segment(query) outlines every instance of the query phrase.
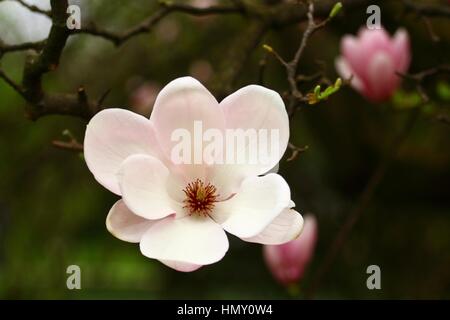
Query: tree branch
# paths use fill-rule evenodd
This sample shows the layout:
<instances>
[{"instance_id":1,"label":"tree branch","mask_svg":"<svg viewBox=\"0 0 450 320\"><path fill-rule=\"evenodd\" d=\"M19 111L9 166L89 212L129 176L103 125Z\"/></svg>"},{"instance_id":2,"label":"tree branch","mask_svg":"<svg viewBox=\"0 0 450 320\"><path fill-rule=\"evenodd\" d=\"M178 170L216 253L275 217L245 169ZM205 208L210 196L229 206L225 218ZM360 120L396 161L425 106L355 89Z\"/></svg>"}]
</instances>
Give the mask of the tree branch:
<instances>
[{"instance_id":1,"label":"tree branch","mask_svg":"<svg viewBox=\"0 0 450 320\"><path fill-rule=\"evenodd\" d=\"M0 78L1 78L17 92L22 96L24 97L25 96L24 93L23 88L13 80L10 78L0 69Z\"/></svg>"},{"instance_id":2,"label":"tree branch","mask_svg":"<svg viewBox=\"0 0 450 320\"><path fill-rule=\"evenodd\" d=\"M83 145L77 141L76 140L72 140L68 142L64 141L57 140L53 140L52 143L55 147L68 150L79 152L83 152Z\"/></svg>"},{"instance_id":3,"label":"tree branch","mask_svg":"<svg viewBox=\"0 0 450 320\"><path fill-rule=\"evenodd\" d=\"M442 6L431 5L419 4L415 1L407 0L403 0L403 3L406 9L406 10L414 12L417 14L430 17L439 17L450 18L450 9L448 5Z\"/></svg>"},{"instance_id":4,"label":"tree branch","mask_svg":"<svg viewBox=\"0 0 450 320\"><path fill-rule=\"evenodd\" d=\"M73 34L88 34L101 37L113 42L117 47L133 37L140 34L149 32L152 28L155 25L166 16L174 12L178 12L196 16L202 16L216 14L229 14L242 13L243 11L242 7L223 5L215 5L207 7L197 7L181 3L175 3L167 1L160 3L161 8L151 16L137 25L132 27L125 31L120 33L112 32L101 28L92 23L86 27L79 30L73 30Z\"/></svg>"},{"instance_id":5,"label":"tree branch","mask_svg":"<svg viewBox=\"0 0 450 320\"><path fill-rule=\"evenodd\" d=\"M36 55L29 55L29 56L25 65L22 84L28 100L33 103L38 103L43 96L42 88L41 86L42 76L48 72L54 70L58 67L60 58L66 42L69 35L69 31L66 26L66 19L67 15L66 11L68 6L68 0L51 0L52 10L52 26L47 40L40 54Z\"/></svg>"},{"instance_id":6,"label":"tree branch","mask_svg":"<svg viewBox=\"0 0 450 320\"><path fill-rule=\"evenodd\" d=\"M306 14L308 21L308 23L301 39L300 44L293 57L292 60L288 61L284 60L274 49L266 45L264 47L269 53L273 54L285 69L287 76L287 80L289 84L290 90L288 97L288 112L290 117L293 117L295 110L300 103L309 101L308 100L299 89L298 84L298 76L297 74L301 58L311 36L317 31L325 26L332 18L330 12L334 6L328 10L326 19L319 23L314 22L314 14L315 8L312 2L308 6L308 10Z\"/></svg>"},{"instance_id":7,"label":"tree branch","mask_svg":"<svg viewBox=\"0 0 450 320\"><path fill-rule=\"evenodd\" d=\"M251 0L234 0L232 5L216 5L204 8L196 7L185 4L165 1L161 3L161 8L148 18L137 25L121 33L116 34L91 25L84 29L77 31L69 31L66 26L68 0L51 0L51 8L52 26L48 39L44 41L35 43L26 43L19 45L6 45L0 44L0 53L11 52L30 49L35 49L35 53L28 56L24 69L22 82L22 86L12 86L16 89L21 88L24 96L29 104L28 112L31 119L36 119L44 115L57 114L62 114L83 117L88 119L100 109L99 103L87 98L81 101L78 94L52 94L44 92L42 88L42 78L44 74L57 68L66 42L69 36L82 33L100 36L118 45L138 34L150 31L154 25L171 12L179 12L194 15L227 14L240 14L246 17L248 21L248 27L229 48L223 59L219 64L219 71L212 83L213 90L219 98L232 91L234 83L244 66L253 49L257 46L265 33L270 29L301 21L306 17L307 13L302 6L287 4L261 4ZM324 0L317 4L317 12L319 16L327 15L334 4L334 0ZM364 4L369 0L348 0L344 2L351 6Z\"/></svg>"},{"instance_id":8,"label":"tree branch","mask_svg":"<svg viewBox=\"0 0 450 320\"><path fill-rule=\"evenodd\" d=\"M37 51L41 50L44 46L45 45L45 41L33 42L29 42L18 44L12 45L8 45L4 44L0 39L0 58L5 53L20 51L29 50L31 49Z\"/></svg>"},{"instance_id":9,"label":"tree branch","mask_svg":"<svg viewBox=\"0 0 450 320\"><path fill-rule=\"evenodd\" d=\"M441 74L450 74L450 65L439 65L423 71L414 74L406 74L398 73L396 74L408 81L411 81L415 83L416 89L421 96L422 101L427 102L429 101L429 97L424 87L424 82L429 78L436 75Z\"/></svg>"},{"instance_id":10,"label":"tree branch","mask_svg":"<svg viewBox=\"0 0 450 320\"><path fill-rule=\"evenodd\" d=\"M40 8L34 5L31 5L22 0L14 0L29 10L33 12L41 14L46 16L50 18L52 17L51 11L47 11Z\"/></svg>"},{"instance_id":11,"label":"tree branch","mask_svg":"<svg viewBox=\"0 0 450 320\"><path fill-rule=\"evenodd\" d=\"M76 29L72 31L72 34L88 34L101 37L107 40L111 41L117 46L121 45L126 41L135 36L144 33L149 32L155 24L156 24L171 11L166 8L162 8L157 11L151 16L137 25L121 33L116 33L105 30L97 26L93 23L84 28L77 30Z\"/></svg>"}]
</instances>

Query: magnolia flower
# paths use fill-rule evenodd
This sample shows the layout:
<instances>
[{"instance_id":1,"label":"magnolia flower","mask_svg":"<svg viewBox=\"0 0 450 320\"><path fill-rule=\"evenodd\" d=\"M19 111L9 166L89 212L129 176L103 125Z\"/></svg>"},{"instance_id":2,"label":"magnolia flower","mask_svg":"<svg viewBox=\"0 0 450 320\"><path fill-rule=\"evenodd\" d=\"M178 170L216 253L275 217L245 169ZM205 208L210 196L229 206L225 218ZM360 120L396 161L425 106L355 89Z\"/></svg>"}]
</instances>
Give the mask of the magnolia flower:
<instances>
[{"instance_id":1,"label":"magnolia flower","mask_svg":"<svg viewBox=\"0 0 450 320\"><path fill-rule=\"evenodd\" d=\"M282 284L288 286L296 283L301 279L311 259L313 254L317 238L317 222L315 217L311 215L306 215L305 218L303 230L300 236L296 239L281 245L265 245L263 248L263 253L265 261L274 277L276 279Z\"/></svg>"},{"instance_id":2,"label":"magnolia flower","mask_svg":"<svg viewBox=\"0 0 450 320\"><path fill-rule=\"evenodd\" d=\"M396 72L403 73L407 71L411 58L408 31L399 29L391 39L388 33L383 29L377 29L371 30L364 28L359 31L358 38L350 35L344 36L341 42L341 50L342 56L336 59L336 66L337 70L343 78L349 78L352 76L351 86L371 101L378 102L388 99L398 87L400 83L400 78Z\"/></svg>"},{"instance_id":3,"label":"magnolia flower","mask_svg":"<svg viewBox=\"0 0 450 320\"><path fill-rule=\"evenodd\" d=\"M115 236L124 241L139 243L142 254L179 271L192 271L221 260L229 247L226 231L246 241L265 244L282 244L298 236L303 224L302 216L293 209L289 186L280 175L273 173L261 176L277 164L287 148L289 136L289 123L284 104L278 93L260 86L251 85L238 90L219 103L203 85L193 78L185 77L176 79L163 88L156 99L150 119L123 109L105 109L92 118L87 127L84 144L86 163L97 181L105 187L123 198L114 204L106 219L107 229ZM206 163L198 164L174 163L170 154L176 143L172 138L172 132L181 128L193 133L195 121L202 121L203 127L216 129L222 132L226 129L279 129L278 149L272 150L270 161L264 164L224 164ZM239 152L246 153L249 144L244 144Z\"/></svg>"}]
</instances>

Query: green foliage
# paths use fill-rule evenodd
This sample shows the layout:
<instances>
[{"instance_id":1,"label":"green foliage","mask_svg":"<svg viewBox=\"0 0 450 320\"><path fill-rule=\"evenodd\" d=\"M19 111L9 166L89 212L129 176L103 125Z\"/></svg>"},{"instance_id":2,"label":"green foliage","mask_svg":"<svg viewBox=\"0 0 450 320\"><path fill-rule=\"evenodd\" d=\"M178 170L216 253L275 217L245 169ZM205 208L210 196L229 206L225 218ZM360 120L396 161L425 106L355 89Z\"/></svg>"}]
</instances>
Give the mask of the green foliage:
<instances>
[{"instance_id":1,"label":"green foliage","mask_svg":"<svg viewBox=\"0 0 450 320\"><path fill-rule=\"evenodd\" d=\"M447 82L441 81L437 84L436 88L437 96L438 94L439 98L443 100L444 101L450 101L450 84Z\"/></svg>"}]
</instances>

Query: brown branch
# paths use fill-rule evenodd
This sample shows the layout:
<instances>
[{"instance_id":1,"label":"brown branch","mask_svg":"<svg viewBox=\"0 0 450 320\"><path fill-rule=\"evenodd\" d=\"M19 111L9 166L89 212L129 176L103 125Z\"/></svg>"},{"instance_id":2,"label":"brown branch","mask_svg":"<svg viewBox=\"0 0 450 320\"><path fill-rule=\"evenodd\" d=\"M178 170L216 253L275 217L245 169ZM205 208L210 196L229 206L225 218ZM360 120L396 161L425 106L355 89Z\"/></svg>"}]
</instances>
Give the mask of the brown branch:
<instances>
[{"instance_id":1,"label":"brown branch","mask_svg":"<svg viewBox=\"0 0 450 320\"><path fill-rule=\"evenodd\" d=\"M78 94L58 93L53 93L51 94L45 94L38 104L30 104L27 109L27 115L29 119L36 120L41 117L49 115L65 115L78 117L86 119L90 119L99 109L96 102L91 100L85 101L81 100Z\"/></svg>"},{"instance_id":2,"label":"brown branch","mask_svg":"<svg viewBox=\"0 0 450 320\"><path fill-rule=\"evenodd\" d=\"M403 4L404 4L406 10L409 11L415 12L417 14L425 16L434 17L439 17L450 18L450 8L446 5L442 6L432 5L428 5L417 3L417 1L409 0L403 0Z\"/></svg>"},{"instance_id":3,"label":"brown branch","mask_svg":"<svg viewBox=\"0 0 450 320\"><path fill-rule=\"evenodd\" d=\"M31 42L29 42L18 44L9 45L5 44L0 40L0 57L5 53L21 51L28 50L33 50L37 51L41 50L44 46L45 45L45 41Z\"/></svg>"},{"instance_id":4,"label":"brown branch","mask_svg":"<svg viewBox=\"0 0 450 320\"><path fill-rule=\"evenodd\" d=\"M421 16L421 18L425 25L427 31L432 41L432 42L436 43L440 42L440 38L436 33L430 20L429 17L425 16Z\"/></svg>"},{"instance_id":5,"label":"brown branch","mask_svg":"<svg viewBox=\"0 0 450 320\"><path fill-rule=\"evenodd\" d=\"M266 32L271 29L283 27L300 22L308 18L308 8L297 4L289 3L282 3L275 5L265 5L251 1L239 0L241 1L233 1L240 4L241 10L246 16L249 21L247 29L243 31L229 47L229 49L224 55L217 73L211 84L211 88L220 98L231 92L235 81L243 68L247 59L251 52L258 44ZM336 1L334 0L324 0L319 2L315 3L315 12L316 17L327 18ZM345 7L352 8L364 5L370 2L369 0L342 0ZM319 23L319 29L323 26Z\"/></svg>"},{"instance_id":6,"label":"brown branch","mask_svg":"<svg viewBox=\"0 0 450 320\"><path fill-rule=\"evenodd\" d=\"M308 10L306 14L308 19L308 23L301 39L300 44L293 57L289 62L285 60L274 50L271 47L265 46L265 49L269 51L282 65L285 69L287 75L287 79L290 87L290 92L288 98L288 112L290 117L293 117L295 111L299 103L306 102L307 100L299 89L298 84L298 76L297 74L300 61L309 40L314 33L324 27L332 18L329 14L326 19L319 23L314 22L314 4L311 2L308 6ZM332 9L328 8L328 13Z\"/></svg>"},{"instance_id":7,"label":"brown branch","mask_svg":"<svg viewBox=\"0 0 450 320\"><path fill-rule=\"evenodd\" d=\"M170 12L179 12L194 15L225 14L240 14L246 17L248 21L247 27L230 47L219 65L216 77L211 84L215 92L219 98L232 91L234 83L244 66L247 59L253 50L259 43L262 37L269 29L283 26L304 20L307 14L304 8L290 4L261 4L251 0L234 0L231 5L220 5L203 8L197 8L181 3L163 2L160 9L146 20L120 34L116 34L105 31L92 25L82 31L70 31L66 27L68 0L51 0L51 7L52 27L48 39L42 42L17 45L12 46L0 45L0 53L31 49L38 51L29 55L24 68L22 83L23 94L29 104L28 112L31 119L36 119L44 115L61 114L83 117L88 119L100 109L99 102L88 99L81 99L77 93L71 94L52 94L44 92L42 88L42 78L44 74L57 68L68 37L73 34L82 33L97 35L108 39L119 45L134 36L149 31L158 22ZM317 12L319 16L326 16L334 4L335 0L324 0L317 4ZM365 4L369 0L344 0L349 6Z\"/></svg>"},{"instance_id":8,"label":"brown branch","mask_svg":"<svg viewBox=\"0 0 450 320\"><path fill-rule=\"evenodd\" d=\"M42 77L45 73L54 70L58 67L60 58L66 42L69 35L69 31L66 26L66 19L67 15L66 11L68 6L68 0L51 0L52 10L52 25L49 36L41 53L29 56L25 65L22 84L28 101L34 103L39 103L43 96L42 86L41 88Z\"/></svg>"},{"instance_id":9,"label":"brown branch","mask_svg":"<svg viewBox=\"0 0 450 320\"><path fill-rule=\"evenodd\" d=\"M450 65L444 64L443 65L439 65L422 71L414 74L404 74L398 73L401 77L405 77L404 78L413 80L418 82L422 82L428 78L438 74L449 73L450 73Z\"/></svg>"},{"instance_id":10,"label":"brown branch","mask_svg":"<svg viewBox=\"0 0 450 320\"><path fill-rule=\"evenodd\" d=\"M120 33L113 32L103 29L92 23L86 27L79 30L73 30L72 34L88 34L101 37L112 42L117 46L122 44L131 38L137 35L149 32L161 19L173 12L178 12L196 16L201 16L217 14L228 14L243 13L243 7L224 5L214 5L207 7L197 7L181 3L175 3L167 1L160 2L161 8L148 18L137 25L132 27L125 31Z\"/></svg>"},{"instance_id":11,"label":"brown branch","mask_svg":"<svg viewBox=\"0 0 450 320\"><path fill-rule=\"evenodd\" d=\"M31 5L22 0L14 0L29 10L33 12L41 14L46 16L50 18L52 17L51 11L47 11L40 8L34 5Z\"/></svg>"},{"instance_id":12,"label":"brown branch","mask_svg":"<svg viewBox=\"0 0 450 320\"><path fill-rule=\"evenodd\" d=\"M77 140L72 140L68 142L56 140L53 140L52 142L53 146L57 147L58 148L65 149L78 152L83 152L83 145L76 141Z\"/></svg>"},{"instance_id":13,"label":"brown branch","mask_svg":"<svg viewBox=\"0 0 450 320\"><path fill-rule=\"evenodd\" d=\"M42 78L47 72L55 70L58 67L60 58L70 33L66 26L68 0L51 0L52 12L52 26L47 40L46 40L41 52L28 55L24 68L22 83L23 95L29 104L27 111L29 118L34 120L44 115L53 114L61 114L70 115L87 118L91 117L97 109L94 101L90 101L87 96L83 97L78 94L50 94L43 91L42 86Z\"/></svg>"},{"instance_id":14,"label":"brown branch","mask_svg":"<svg viewBox=\"0 0 450 320\"><path fill-rule=\"evenodd\" d=\"M13 80L10 78L0 69L0 78L1 78L11 87L22 96L24 96L24 91L22 87Z\"/></svg>"},{"instance_id":15,"label":"brown branch","mask_svg":"<svg viewBox=\"0 0 450 320\"><path fill-rule=\"evenodd\" d=\"M417 90L421 97L422 101L427 102L429 101L429 97L424 87L424 82L429 78L436 75L443 74L450 74L450 65L439 65L429 69L413 74L408 74L398 73L396 74L408 81L414 82Z\"/></svg>"},{"instance_id":16,"label":"brown branch","mask_svg":"<svg viewBox=\"0 0 450 320\"><path fill-rule=\"evenodd\" d=\"M309 148L308 144L303 147L298 147L292 143L290 142L289 141L288 148L292 151L291 156L285 161L289 162L294 160L297 159L300 154L306 152Z\"/></svg>"},{"instance_id":17,"label":"brown branch","mask_svg":"<svg viewBox=\"0 0 450 320\"><path fill-rule=\"evenodd\" d=\"M450 125L450 116L446 114L440 114L436 116L436 120L444 124L449 125Z\"/></svg>"},{"instance_id":18,"label":"brown branch","mask_svg":"<svg viewBox=\"0 0 450 320\"><path fill-rule=\"evenodd\" d=\"M317 24L314 21L314 7L313 3L310 3L308 9L307 18L308 16L308 24L306 29L303 34L302 39L298 48L292 60L285 65L289 83L291 88L291 93L294 98L302 98L303 96L298 89L296 77L299 63L307 44L307 43L314 32L325 26L325 25L331 18L329 17L321 23Z\"/></svg>"},{"instance_id":19,"label":"brown branch","mask_svg":"<svg viewBox=\"0 0 450 320\"><path fill-rule=\"evenodd\" d=\"M111 41L117 46L121 45L126 41L135 36L144 33L149 32L152 28L155 25L171 11L166 8L162 8L156 12L148 18L137 25L121 33L116 33L105 30L98 27L93 23L84 28L77 30L76 29L72 31L72 34L87 34L101 37L107 40Z\"/></svg>"}]
</instances>

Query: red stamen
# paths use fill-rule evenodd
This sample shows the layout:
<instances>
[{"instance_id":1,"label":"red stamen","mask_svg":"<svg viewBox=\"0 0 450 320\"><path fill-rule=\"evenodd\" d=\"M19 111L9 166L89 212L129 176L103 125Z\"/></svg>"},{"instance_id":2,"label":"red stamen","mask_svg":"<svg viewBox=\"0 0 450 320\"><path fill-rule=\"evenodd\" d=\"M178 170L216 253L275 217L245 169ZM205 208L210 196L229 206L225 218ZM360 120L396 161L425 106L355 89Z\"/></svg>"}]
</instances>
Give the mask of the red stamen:
<instances>
[{"instance_id":1,"label":"red stamen","mask_svg":"<svg viewBox=\"0 0 450 320\"><path fill-rule=\"evenodd\" d=\"M189 183L183 191L187 197L183 202L184 204L183 208L187 209L190 215L195 214L204 216L208 216L212 211L214 207L214 203L217 202L217 198L216 187L209 183L205 184L204 182L199 179Z\"/></svg>"}]
</instances>

